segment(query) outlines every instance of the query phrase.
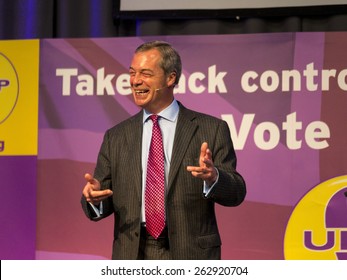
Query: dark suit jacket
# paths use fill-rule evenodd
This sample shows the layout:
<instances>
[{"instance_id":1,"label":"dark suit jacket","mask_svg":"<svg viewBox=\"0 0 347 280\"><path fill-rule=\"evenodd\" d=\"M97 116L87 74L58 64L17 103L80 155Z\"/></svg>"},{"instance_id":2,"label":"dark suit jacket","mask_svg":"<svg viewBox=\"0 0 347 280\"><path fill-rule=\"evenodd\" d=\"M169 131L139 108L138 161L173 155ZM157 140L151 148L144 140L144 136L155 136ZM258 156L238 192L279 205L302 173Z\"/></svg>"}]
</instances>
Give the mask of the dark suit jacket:
<instances>
[{"instance_id":1,"label":"dark suit jacket","mask_svg":"<svg viewBox=\"0 0 347 280\"><path fill-rule=\"evenodd\" d=\"M236 158L227 124L222 120L203 114L189 110L180 104L180 109L177 123L172 155L171 169L169 173L168 188L166 192L166 210L170 252L173 259L221 259L221 241L217 225L215 213L215 203L227 206L237 206L244 200L246 193L245 183L240 174L236 172ZM115 221L114 226L113 259L136 259L138 254L140 231L142 172L141 162L142 124L143 111L108 130L105 134L98 158L94 175L101 183L103 189L108 188L113 190L113 196L104 201L104 213L101 218L107 217L113 213ZM208 199L202 195L203 181L192 176L185 168L189 165L198 166L201 145L205 140L211 149L214 163L219 172L219 179ZM92 212L83 198L82 201L83 208L89 219L96 220Z\"/></svg>"}]
</instances>

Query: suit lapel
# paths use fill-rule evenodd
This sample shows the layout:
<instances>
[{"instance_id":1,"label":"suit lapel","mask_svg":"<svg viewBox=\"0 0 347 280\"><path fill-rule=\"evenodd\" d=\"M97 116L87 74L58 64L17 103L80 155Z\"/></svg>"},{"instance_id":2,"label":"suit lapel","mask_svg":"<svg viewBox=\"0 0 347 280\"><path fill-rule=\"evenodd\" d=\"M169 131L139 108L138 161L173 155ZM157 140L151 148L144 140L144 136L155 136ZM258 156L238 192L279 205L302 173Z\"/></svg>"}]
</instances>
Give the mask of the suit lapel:
<instances>
[{"instance_id":1,"label":"suit lapel","mask_svg":"<svg viewBox=\"0 0 347 280\"><path fill-rule=\"evenodd\" d=\"M193 120L195 116L194 112L185 108L184 106L180 104L180 109L178 117L175 135L172 154L172 160L169 175L168 189L170 189L172 185L174 179L178 171L189 144L198 126Z\"/></svg>"},{"instance_id":2,"label":"suit lapel","mask_svg":"<svg viewBox=\"0 0 347 280\"><path fill-rule=\"evenodd\" d=\"M174 179L180 167L189 144L198 126L193 120L195 119L195 113L192 111L187 109L179 103L180 107L177 123L174 142L173 146L171 167L169 172L168 191L171 187ZM143 116L143 112L141 111L133 117L130 124L127 128L126 133L126 137L133 148L133 157L134 161L131 167L132 173L131 173L136 186L136 194L140 200L142 196L142 161L141 157L142 151Z\"/></svg>"},{"instance_id":3,"label":"suit lapel","mask_svg":"<svg viewBox=\"0 0 347 280\"><path fill-rule=\"evenodd\" d=\"M142 194L142 162L141 158L142 148L142 144L143 122L142 124L143 116L143 112L141 111L133 117L131 121L126 130L126 138L129 144L132 149L133 157L133 162L130 162L129 171L129 181L134 181L134 185L136 190L137 197L141 200Z\"/></svg>"}]
</instances>

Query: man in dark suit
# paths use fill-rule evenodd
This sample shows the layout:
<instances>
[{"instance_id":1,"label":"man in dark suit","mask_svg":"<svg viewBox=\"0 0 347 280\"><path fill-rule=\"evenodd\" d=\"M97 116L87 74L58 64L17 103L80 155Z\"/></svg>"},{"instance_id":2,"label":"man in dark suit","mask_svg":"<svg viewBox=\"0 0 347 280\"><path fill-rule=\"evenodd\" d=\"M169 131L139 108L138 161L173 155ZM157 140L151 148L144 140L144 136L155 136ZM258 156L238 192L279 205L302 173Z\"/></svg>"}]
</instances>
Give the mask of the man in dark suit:
<instances>
[{"instance_id":1,"label":"man in dark suit","mask_svg":"<svg viewBox=\"0 0 347 280\"><path fill-rule=\"evenodd\" d=\"M221 241L215 215L215 203L227 206L238 206L244 199L247 192L243 177L236 171L236 158L228 126L224 121L186 108L174 98L173 90L181 74L181 62L179 53L166 42L154 41L139 46L136 50L129 69L131 87L135 103L143 109L139 113L108 130L105 134L98 158L94 176L86 173L85 178L87 182L83 190L82 207L89 218L96 221L114 213L114 226L113 259L221 259ZM145 198L146 180L151 142L153 124L150 115L158 115L163 145L165 175L162 196L164 200L164 221L158 237L151 233L146 207L150 204Z\"/></svg>"}]
</instances>

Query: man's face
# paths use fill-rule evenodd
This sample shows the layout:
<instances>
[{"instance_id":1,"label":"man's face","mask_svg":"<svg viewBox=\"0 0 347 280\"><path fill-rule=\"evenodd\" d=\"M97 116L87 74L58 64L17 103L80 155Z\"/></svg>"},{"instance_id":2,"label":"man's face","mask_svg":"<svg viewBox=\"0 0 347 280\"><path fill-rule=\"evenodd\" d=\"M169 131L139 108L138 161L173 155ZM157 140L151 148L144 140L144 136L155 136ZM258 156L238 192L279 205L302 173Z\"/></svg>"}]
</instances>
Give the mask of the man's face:
<instances>
[{"instance_id":1,"label":"man's face","mask_svg":"<svg viewBox=\"0 0 347 280\"><path fill-rule=\"evenodd\" d=\"M134 54L129 70L130 78L130 83L135 104L152 113L158 113L171 103L173 97L170 93L167 87L171 85L169 79L166 78L163 70L159 65L161 58L159 51L155 49Z\"/></svg>"}]
</instances>

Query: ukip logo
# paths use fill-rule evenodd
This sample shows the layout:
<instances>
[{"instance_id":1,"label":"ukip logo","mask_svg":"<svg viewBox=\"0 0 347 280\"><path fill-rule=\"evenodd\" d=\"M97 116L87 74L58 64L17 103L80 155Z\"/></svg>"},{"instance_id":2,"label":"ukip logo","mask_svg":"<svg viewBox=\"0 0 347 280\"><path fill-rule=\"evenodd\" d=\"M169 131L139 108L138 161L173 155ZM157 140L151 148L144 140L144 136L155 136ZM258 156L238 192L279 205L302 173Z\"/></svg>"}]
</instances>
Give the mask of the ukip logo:
<instances>
[{"instance_id":1,"label":"ukip logo","mask_svg":"<svg viewBox=\"0 0 347 280\"><path fill-rule=\"evenodd\" d=\"M18 76L16 71L13 65L9 59L2 53L0 53L0 109L1 107L0 114L0 124L4 122L12 113L16 105L18 99L19 91L19 87Z\"/></svg>"},{"instance_id":2,"label":"ukip logo","mask_svg":"<svg viewBox=\"0 0 347 280\"><path fill-rule=\"evenodd\" d=\"M285 259L328 259L347 260L347 176L341 176L329 180L318 185L305 195L296 206L291 216L287 226L284 242L284 249Z\"/></svg>"}]
</instances>

